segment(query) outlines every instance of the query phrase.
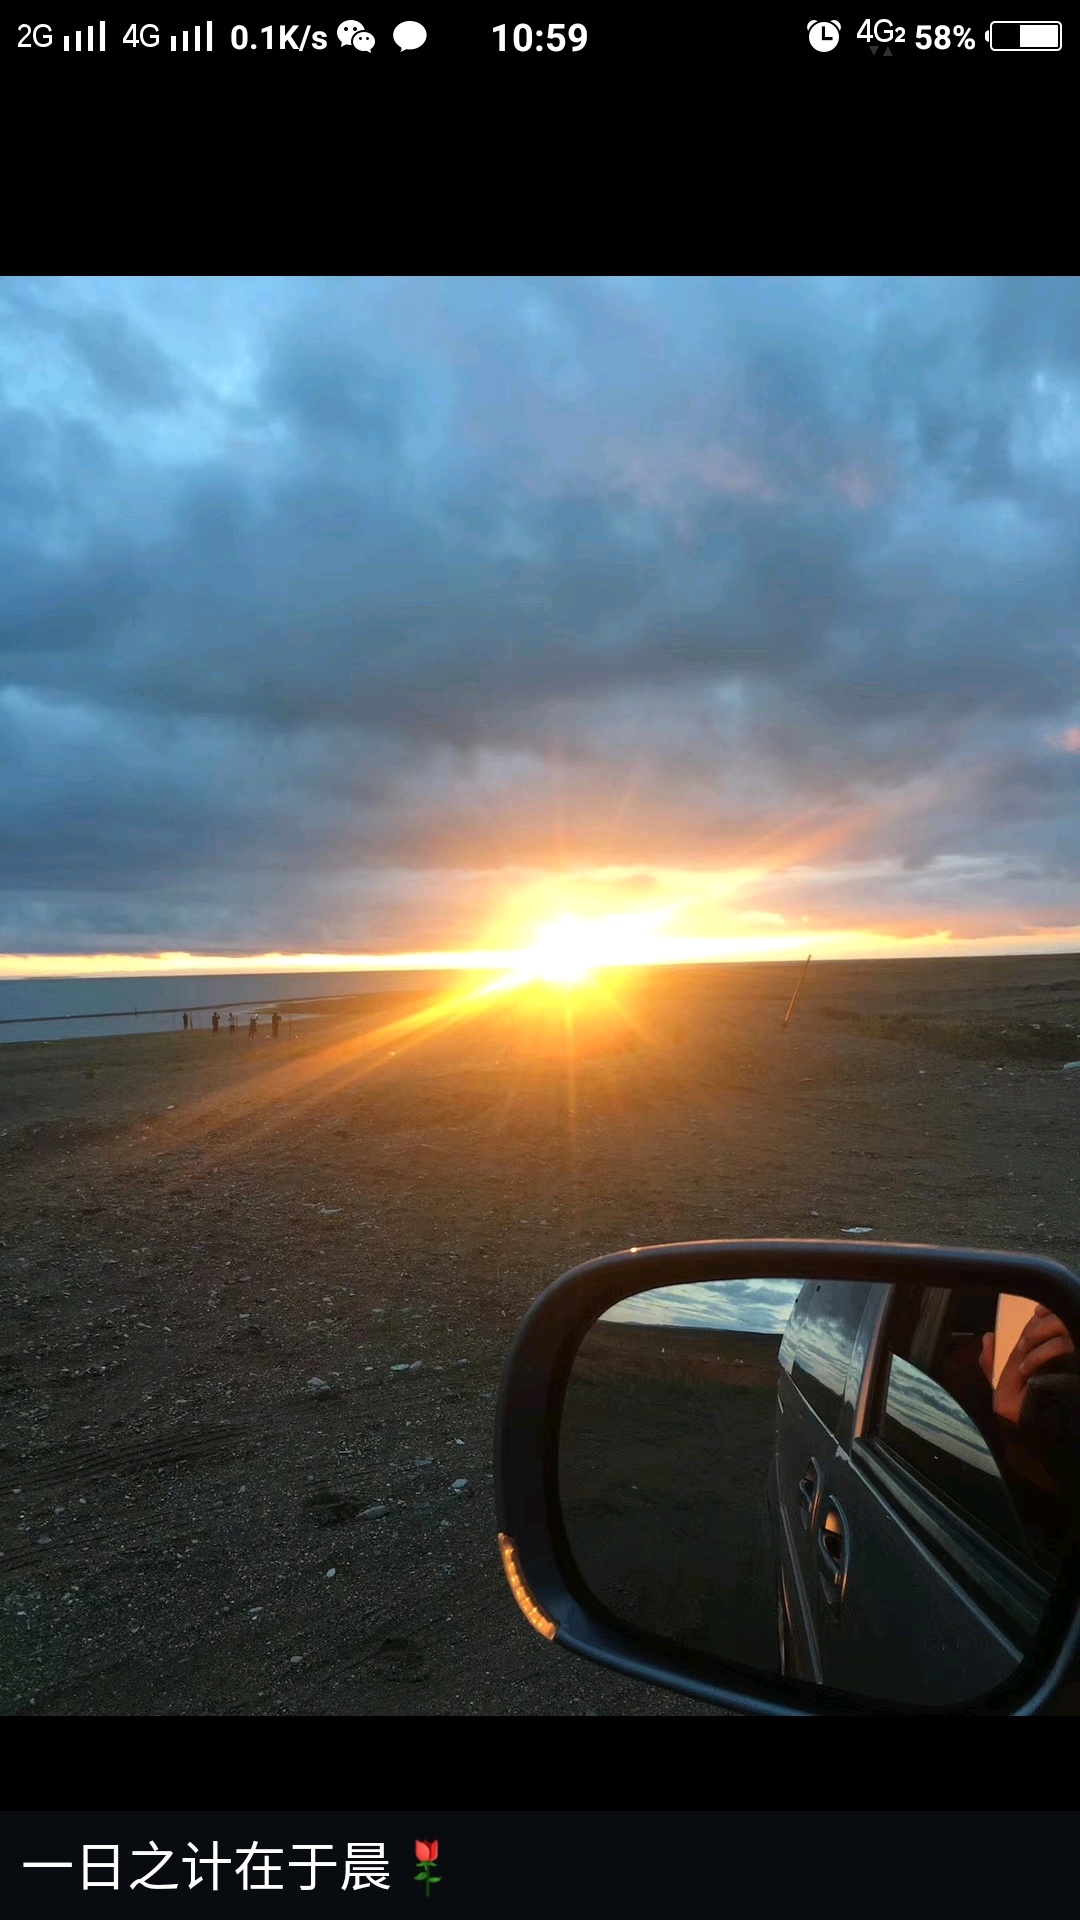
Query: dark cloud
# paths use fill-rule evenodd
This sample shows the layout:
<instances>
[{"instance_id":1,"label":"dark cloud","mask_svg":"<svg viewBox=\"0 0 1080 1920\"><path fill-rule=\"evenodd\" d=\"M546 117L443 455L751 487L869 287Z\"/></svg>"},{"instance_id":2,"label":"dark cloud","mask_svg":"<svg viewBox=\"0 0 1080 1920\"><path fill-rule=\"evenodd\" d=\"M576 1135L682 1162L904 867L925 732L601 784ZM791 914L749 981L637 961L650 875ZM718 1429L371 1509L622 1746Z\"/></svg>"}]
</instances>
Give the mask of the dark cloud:
<instances>
[{"instance_id":1,"label":"dark cloud","mask_svg":"<svg viewBox=\"0 0 1080 1920\"><path fill-rule=\"evenodd\" d=\"M295 339L280 347L262 387L261 403L271 417L278 416L312 434L336 436L389 453L396 449L400 420L396 384L366 365L362 355L348 341L316 341Z\"/></svg>"},{"instance_id":2,"label":"dark cloud","mask_svg":"<svg viewBox=\"0 0 1080 1920\"><path fill-rule=\"evenodd\" d=\"M102 402L120 412L166 410L178 405L182 387L172 363L145 329L115 307L107 308L75 301L67 305L62 289L7 280L0 289L11 321L20 324L24 339L36 335L41 346L60 344L78 370L88 376Z\"/></svg>"},{"instance_id":3,"label":"dark cloud","mask_svg":"<svg viewBox=\"0 0 1080 1920\"><path fill-rule=\"evenodd\" d=\"M1037 372L1047 368L1074 370L1080 367L1080 280L1075 276L995 277L988 285L985 314L978 328L977 342L986 372L1013 377L1022 372Z\"/></svg>"},{"instance_id":4,"label":"dark cloud","mask_svg":"<svg viewBox=\"0 0 1080 1920\"><path fill-rule=\"evenodd\" d=\"M148 916L196 944L266 935L260 887L278 873L272 922L283 945L313 949L312 928L364 944L462 925L515 872L561 864L646 870L732 862L805 818L847 817L831 846L841 912L845 863L880 856L900 875L880 896L892 916L945 857L1014 858L1021 837L1050 909L1074 855L1080 757L1060 745L1080 706L1075 510L1080 471L1080 294L1074 280L608 281L525 279L176 284L37 281L4 284L0 434L0 950L34 927L55 946L72 888L90 946ZM411 871L412 890L380 894L380 873ZM497 877L446 890L447 870Z\"/></svg>"},{"instance_id":5,"label":"dark cloud","mask_svg":"<svg viewBox=\"0 0 1080 1920\"><path fill-rule=\"evenodd\" d=\"M168 409L177 405L181 393L172 368L148 337L116 313L90 312L59 316L63 334L73 353L79 357L96 383L103 397L119 409Z\"/></svg>"}]
</instances>

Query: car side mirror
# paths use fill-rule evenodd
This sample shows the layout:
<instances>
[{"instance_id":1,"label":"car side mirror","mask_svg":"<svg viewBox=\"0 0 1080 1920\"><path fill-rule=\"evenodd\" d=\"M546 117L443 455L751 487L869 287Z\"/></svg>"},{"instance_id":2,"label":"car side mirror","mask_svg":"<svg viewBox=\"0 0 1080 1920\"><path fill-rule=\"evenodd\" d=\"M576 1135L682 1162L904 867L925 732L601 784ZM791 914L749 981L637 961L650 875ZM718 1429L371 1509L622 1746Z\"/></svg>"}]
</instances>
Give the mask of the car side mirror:
<instances>
[{"instance_id":1,"label":"car side mirror","mask_svg":"<svg viewBox=\"0 0 1080 1920\"><path fill-rule=\"evenodd\" d=\"M496 1494L502 1563L521 1610L544 1638L615 1669L745 1713L1046 1713L1080 1674L1080 1283L1064 1266L1039 1258L917 1246L731 1241L636 1249L587 1263L549 1287L523 1322L504 1372L496 1423Z\"/></svg>"}]
</instances>

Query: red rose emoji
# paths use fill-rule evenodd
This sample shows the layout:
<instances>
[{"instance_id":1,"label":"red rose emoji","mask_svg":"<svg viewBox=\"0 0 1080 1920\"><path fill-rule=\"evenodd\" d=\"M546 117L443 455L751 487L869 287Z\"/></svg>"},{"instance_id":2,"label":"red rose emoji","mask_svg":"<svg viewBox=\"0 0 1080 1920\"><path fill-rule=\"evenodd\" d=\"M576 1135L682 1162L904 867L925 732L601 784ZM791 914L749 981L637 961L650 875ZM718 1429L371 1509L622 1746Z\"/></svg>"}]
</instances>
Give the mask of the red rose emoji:
<instances>
[{"instance_id":1,"label":"red rose emoji","mask_svg":"<svg viewBox=\"0 0 1080 1920\"><path fill-rule=\"evenodd\" d=\"M425 1882L425 1895L429 1897L432 1884L439 1884L440 1876L434 1874L432 1868L438 1857L438 1840L426 1841L416 1840L415 1845L416 1858L420 1865L420 1870L415 1876L415 1880Z\"/></svg>"}]
</instances>

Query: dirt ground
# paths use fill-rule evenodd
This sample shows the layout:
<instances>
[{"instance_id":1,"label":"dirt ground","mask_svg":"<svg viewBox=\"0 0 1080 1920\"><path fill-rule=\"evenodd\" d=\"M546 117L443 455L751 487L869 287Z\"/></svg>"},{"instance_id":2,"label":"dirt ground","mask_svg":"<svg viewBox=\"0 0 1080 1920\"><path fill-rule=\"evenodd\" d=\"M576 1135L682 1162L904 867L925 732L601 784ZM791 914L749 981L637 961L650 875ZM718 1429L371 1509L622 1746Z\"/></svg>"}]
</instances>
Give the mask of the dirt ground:
<instances>
[{"instance_id":1,"label":"dirt ground","mask_svg":"<svg viewBox=\"0 0 1080 1920\"><path fill-rule=\"evenodd\" d=\"M287 1043L198 1033L0 1046L0 1274L4 1290L0 1371L0 1680L7 1715L706 1715L714 1710L602 1671L541 1641L517 1612L498 1565L492 1495L492 1418L501 1365L520 1314L550 1281L581 1260L631 1244L736 1236L823 1236L860 1224L880 1238L1037 1251L1077 1267L1080 1076L1060 1069L1080 1053L1080 956L1018 960L812 964L789 1029L781 1023L799 969L740 967L627 974L598 994L535 993L436 1019L374 1000Z\"/></svg>"},{"instance_id":2,"label":"dirt ground","mask_svg":"<svg viewBox=\"0 0 1080 1920\"><path fill-rule=\"evenodd\" d=\"M777 1624L778 1561L767 1517L765 1484L774 1456L780 1336L600 1322L584 1339L571 1370L560 1429L559 1488L568 1542L584 1582L616 1619L730 1662L776 1675L780 1670Z\"/></svg>"}]
</instances>

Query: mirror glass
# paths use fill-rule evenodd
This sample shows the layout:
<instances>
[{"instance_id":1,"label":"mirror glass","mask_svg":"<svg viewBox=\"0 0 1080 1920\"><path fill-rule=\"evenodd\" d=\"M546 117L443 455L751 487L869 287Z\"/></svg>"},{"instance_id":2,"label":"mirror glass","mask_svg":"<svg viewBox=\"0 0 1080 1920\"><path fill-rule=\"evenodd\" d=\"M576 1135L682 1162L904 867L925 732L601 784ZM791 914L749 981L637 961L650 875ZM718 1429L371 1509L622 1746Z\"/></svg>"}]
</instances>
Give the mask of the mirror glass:
<instances>
[{"instance_id":1,"label":"mirror glass","mask_svg":"<svg viewBox=\"0 0 1080 1920\"><path fill-rule=\"evenodd\" d=\"M626 1298L594 1324L578 1351L568 1386L558 1445L563 1522L578 1571L595 1598L622 1623L752 1670L812 1682L882 1703L950 1707L979 1697L1011 1677L1037 1637L1050 1594L1080 1528L1080 1376L1073 1339L1049 1308L992 1290L745 1279L656 1289Z\"/></svg>"}]
</instances>

